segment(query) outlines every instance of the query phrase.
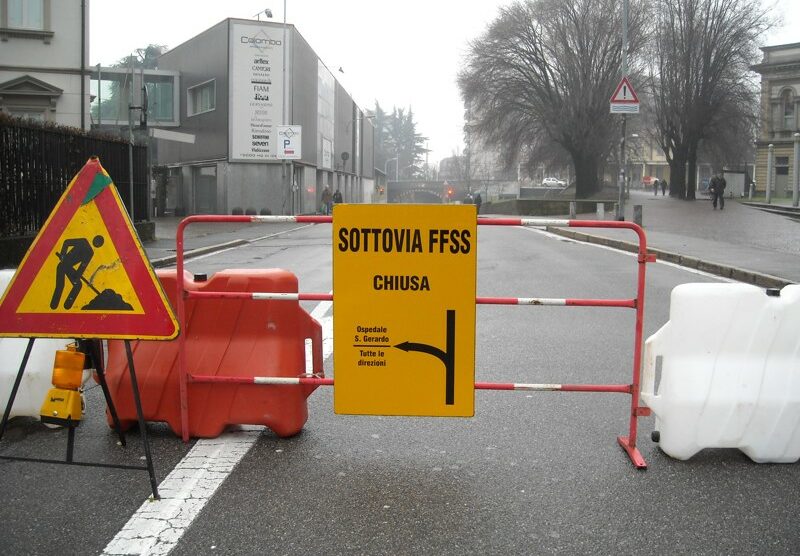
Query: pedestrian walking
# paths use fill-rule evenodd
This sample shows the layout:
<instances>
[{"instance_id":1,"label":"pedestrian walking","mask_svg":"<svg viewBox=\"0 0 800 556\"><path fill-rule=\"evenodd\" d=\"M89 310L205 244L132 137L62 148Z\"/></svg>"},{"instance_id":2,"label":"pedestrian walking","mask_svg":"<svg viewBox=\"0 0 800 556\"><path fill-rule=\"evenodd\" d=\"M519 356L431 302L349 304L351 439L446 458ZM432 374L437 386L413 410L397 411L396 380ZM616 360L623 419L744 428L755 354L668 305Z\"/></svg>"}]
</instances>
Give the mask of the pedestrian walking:
<instances>
[{"instance_id":1,"label":"pedestrian walking","mask_svg":"<svg viewBox=\"0 0 800 556\"><path fill-rule=\"evenodd\" d=\"M482 200L481 196L479 192L476 192L473 199L475 205L477 209L477 213L479 214L482 202Z\"/></svg>"},{"instance_id":2,"label":"pedestrian walking","mask_svg":"<svg viewBox=\"0 0 800 556\"><path fill-rule=\"evenodd\" d=\"M712 177L709 184L709 189L711 193L713 210L716 209L719 201L720 210L724 210L724 191L726 187L726 181L721 171Z\"/></svg>"},{"instance_id":3,"label":"pedestrian walking","mask_svg":"<svg viewBox=\"0 0 800 556\"><path fill-rule=\"evenodd\" d=\"M321 195L321 199L323 211L325 215L331 215L332 194L330 188L326 185L323 190Z\"/></svg>"},{"instance_id":4,"label":"pedestrian walking","mask_svg":"<svg viewBox=\"0 0 800 556\"><path fill-rule=\"evenodd\" d=\"M333 199L332 199L334 204L342 203L343 199L342 194L339 188L337 186L337 189L333 195Z\"/></svg>"},{"instance_id":5,"label":"pedestrian walking","mask_svg":"<svg viewBox=\"0 0 800 556\"><path fill-rule=\"evenodd\" d=\"M660 181L662 196L665 196L666 191L668 186L667 181L664 179L660 180Z\"/></svg>"},{"instance_id":6,"label":"pedestrian walking","mask_svg":"<svg viewBox=\"0 0 800 556\"><path fill-rule=\"evenodd\" d=\"M658 195L659 187L659 181L657 178L653 178L654 195L656 196Z\"/></svg>"}]
</instances>

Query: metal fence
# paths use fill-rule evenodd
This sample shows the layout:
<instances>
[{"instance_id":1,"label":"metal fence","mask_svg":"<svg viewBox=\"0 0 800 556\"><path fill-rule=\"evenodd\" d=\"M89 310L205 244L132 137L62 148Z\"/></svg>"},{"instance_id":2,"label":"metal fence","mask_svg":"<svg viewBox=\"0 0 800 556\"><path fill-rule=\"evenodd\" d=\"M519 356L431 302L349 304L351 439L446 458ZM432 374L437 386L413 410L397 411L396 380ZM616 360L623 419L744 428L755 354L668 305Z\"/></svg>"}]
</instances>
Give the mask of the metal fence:
<instances>
[{"instance_id":1,"label":"metal fence","mask_svg":"<svg viewBox=\"0 0 800 556\"><path fill-rule=\"evenodd\" d=\"M90 136L78 130L41 124L2 116L0 120L0 211L0 238L35 235L44 223L71 180L91 156L97 156L115 184L126 207L130 208L130 189L128 144L123 141ZM147 220L148 187L147 182L147 146L133 146L133 171L134 221Z\"/></svg>"}]
</instances>

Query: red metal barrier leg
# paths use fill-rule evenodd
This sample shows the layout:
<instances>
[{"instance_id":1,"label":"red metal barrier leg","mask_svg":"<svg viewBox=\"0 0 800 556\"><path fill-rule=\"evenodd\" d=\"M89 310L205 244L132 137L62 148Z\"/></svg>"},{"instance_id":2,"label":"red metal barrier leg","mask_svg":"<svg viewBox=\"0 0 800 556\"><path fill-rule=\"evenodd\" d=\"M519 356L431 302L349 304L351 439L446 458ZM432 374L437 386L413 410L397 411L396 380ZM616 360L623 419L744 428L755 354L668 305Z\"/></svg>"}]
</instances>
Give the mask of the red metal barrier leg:
<instances>
[{"instance_id":1,"label":"red metal barrier leg","mask_svg":"<svg viewBox=\"0 0 800 556\"><path fill-rule=\"evenodd\" d=\"M620 445L627 453L634 466L638 469L647 469L647 464L643 457L637 448L629 442L629 438L626 436L619 436L617 440Z\"/></svg>"},{"instance_id":2,"label":"red metal barrier leg","mask_svg":"<svg viewBox=\"0 0 800 556\"><path fill-rule=\"evenodd\" d=\"M646 408L640 408L640 382L642 353L646 265L648 259L646 248L646 244L643 233L640 233L640 249L638 259L638 266L636 312L634 347L633 376L631 387L631 406L629 436L618 436L618 442L626 451L633 465L639 469L646 469L648 465L636 447L638 423L638 417L650 413Z\"/></svg>"}]
</instances>

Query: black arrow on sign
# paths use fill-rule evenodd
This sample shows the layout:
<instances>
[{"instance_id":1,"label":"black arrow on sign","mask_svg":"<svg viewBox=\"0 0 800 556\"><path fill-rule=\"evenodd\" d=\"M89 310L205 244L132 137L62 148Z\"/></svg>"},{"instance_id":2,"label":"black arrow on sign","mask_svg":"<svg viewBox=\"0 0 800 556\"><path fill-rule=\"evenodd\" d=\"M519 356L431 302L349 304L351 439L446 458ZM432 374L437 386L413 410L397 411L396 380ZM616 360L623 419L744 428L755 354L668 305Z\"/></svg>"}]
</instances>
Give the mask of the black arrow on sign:
<instances>
[{"instance_id":1,"label":"black arrow on sign","mask_svg":"<svg viewBox=\"0 0 800 556\"><path fill-rule=\"evenodd\" d=\"M428 344L412 342L403 342L393 346L406 352L415 351L429 354L440 359L445 366L446 373L445 396L445 405L454 405L455 355L455 310L447 310L446 317L446 350L444 351L434 346Z\"/></svg>"}]
</instances>

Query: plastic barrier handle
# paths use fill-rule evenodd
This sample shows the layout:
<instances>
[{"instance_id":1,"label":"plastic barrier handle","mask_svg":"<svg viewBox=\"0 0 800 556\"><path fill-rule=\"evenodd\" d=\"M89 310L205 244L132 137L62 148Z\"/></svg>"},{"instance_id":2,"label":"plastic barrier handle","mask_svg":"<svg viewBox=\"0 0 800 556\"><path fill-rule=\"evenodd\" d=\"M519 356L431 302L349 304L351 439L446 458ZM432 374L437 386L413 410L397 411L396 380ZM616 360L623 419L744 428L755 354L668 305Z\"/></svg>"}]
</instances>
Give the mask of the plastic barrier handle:
<instances>
[{"instance_id":1,"label":"plastic barrier handle","mask_svg":"<svg viewBox=\"0 0 800 556\"><path fill-rule=\"evenodd\" d=\"M643 363L641 387L641 394L646 404L657 413L660 405L660 396L656 395L655 388L656 360L659 355L663 356L662 349L663 338L666 336L669 322L646 340L644 344Z\"/></svg>"}]
</instances>

